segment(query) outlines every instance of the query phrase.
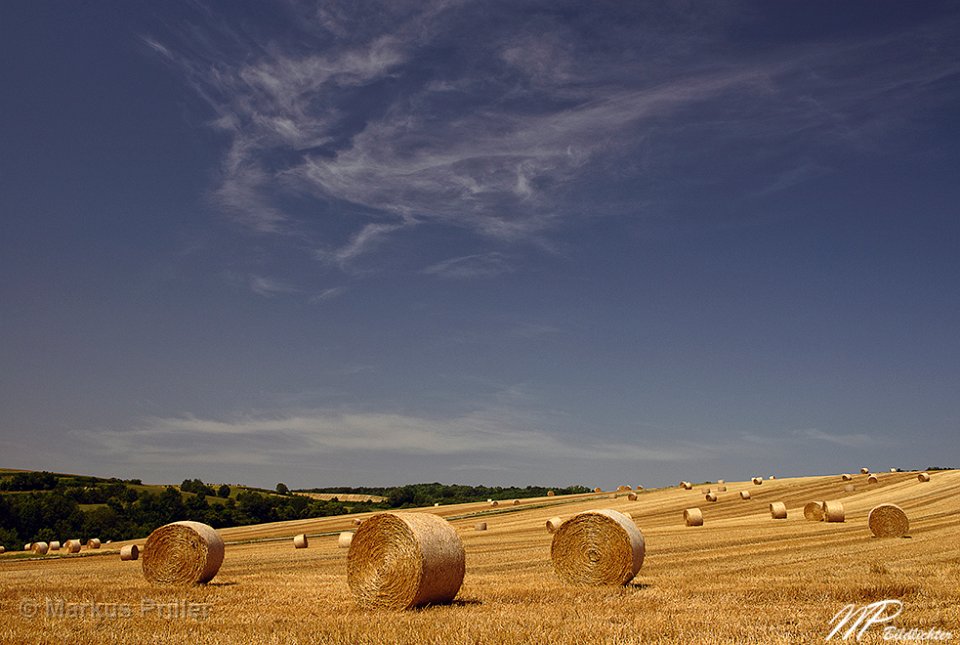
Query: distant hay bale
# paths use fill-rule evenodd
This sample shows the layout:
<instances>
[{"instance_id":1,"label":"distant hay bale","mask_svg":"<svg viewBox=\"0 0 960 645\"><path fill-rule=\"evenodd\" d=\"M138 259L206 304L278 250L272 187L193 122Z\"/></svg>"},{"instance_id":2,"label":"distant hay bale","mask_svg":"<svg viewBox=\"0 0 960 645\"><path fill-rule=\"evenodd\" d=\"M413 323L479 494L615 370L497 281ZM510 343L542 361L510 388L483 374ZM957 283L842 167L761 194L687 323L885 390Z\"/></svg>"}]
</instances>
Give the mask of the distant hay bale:
<instances>
[{"instance_id":1,"label":"distant hay bale","mask_svg":"<svg viewBox=\"0 0 960 645\"><path fill-rule=\"evenodd\" d=\"M76 539L71 539L66 541L63 545L63 549L68 553L73 554L79 553L81 549L81 545L80 540Z\"/></svg>"},{"instance_id":2,"label":"distant hay bale","mask_svg":"<svg viewBox=\"0 0 960 645\"><path fill-rule=\"evenodd\" d=\"M625 492L631 490L632 490L630 486L624 485L619 485L617 488L617 492Z\"/></svg>"},{"instance_id":3,"label":"distant hay bale","mask_svg":"<svg viewBox=\"0 0 960 645\"><path fill-rule=\"evenodd\" d=\"M344 531L339 534L338 539L338 548L350 548L354 537L354 532L348 531Z\"/></svg>"},{"instance_id":4,"label":"distant hay bale","mask_svg":"<svg viewBox=\"0 0 960 645\"><path fill-rule=\"evenodd\" d=\"M829 522L845 522L845 512L842 502L833 500L835 501L824 501L822 505L824 516L824 521Z\"/></svg>"},{"instance_id":5,"label":"distant hay bale","mask_svg":"<svg viewBox=\"0 0 960 645\"><path fill-rule=\"evenodd\" d=\"M440 503L438 502L436 502L432 505L435 507L439 507L440 505Z\"/></svg>"},{"instance_id":6,"label":"distant hay bale","mask_svg":"<svg viewBox=\"0 0 960 645\"><path fill-rule=\"evenodd\" d=\"M902 537L909 532L909 520L906 514L898 505L886 503L873 507L868 516L868 526L875 537Z\"/></svg>"},{"instance_id":7,"label":"distant hay bale","mask_svg":"<svg viewBox=\"0 0 960 645\"><path fill-rule=\"evenodd\" d=\"M725 480L723 479L718 479L717 482L718 485L723 485L725 484Z\"/></svg>"},{"instance_id":8,"label":"distant hay bale","mask_svg":"<svg viewBox=\"0 0 960 645\"><path fill-rule=\"evenodd\" d=\"M701 489L701 493L706 495L712 492L712 489L710 488L703 488L705 489Z\"/></svg>"},{"instance_id":9,"label":"distant hay bale","mask_svg":"<svg viewBox=\"0 0 960 645\"><path fill-rule=\"evenodd\" d=\"M686 482L681 482L681 487L686 490L692 490L693 486L691 482L690 482L684 481Z\"/></svg>"},{"instance_id":10,"label":"distant hay bale","mask_svg":"<svg viewBox=\"0 0 960 645\"><path fill-rule=\"evenodd\" d=\"M486 531L488 527L487 526L487 522L477 522L474 527L475 531Z\"/></svg>"},{"instance_id":11,"label":"distant hay bale","mask_svg":"<svg viewBox=\"0 0 960 645\"><path fill-rule=\"evenodd\" d=\"M555 496L555 492L552 490L551 490L547 492L547 496L549 497L553 497Z\"/></svg>"},{"instance_id":12,"label":"distant hay bale","mask_svg":"<svg viewBox=\"0 0 960 645\"><path fill-rule=\"evenodd\" d=\"M519 499L514 499L513 501L513 505L519 505L521 503Z\"/></svg>"},{"instance_id":13,"label":"distant hay bale","mask_svg":"<svg viewBox=\"0 0 960 645\"><path fill-rule=\"evenodd\" d=\"M139 556L139 547L134 544L122 547L120 553L120 561L134 561L138 560Z\"/></svg>"},{"instance_id":14,"label":"distant hay bale","mask_svg":"<svg viewBox=\"0 0 960 645\"><path fill-rule=\"evenodd\" d=\"M364 521L360 518L354 518L352 522L355 526L360 526L363 522Z\"/></svg>"},{"instance_id":15,"label":"distant hay bale","mask_svg":"<svg viewBox=\"0 0 960 645\"><path fill-rule=\"evenodd\" d=\"M637 501L638 497L636 493L631 492L627 497L629 502L630 501Z\"/></svg>"},{"instance_id":16,"label":"distant hay bale","mask_svg":"<svg viewBox=\"0 0 960 645\"><path fill-rule=\"evenodd\" d=\"M870 473L870 469L867 467L863 467L860 469L860 473L863 474L868 474Z\"/></svg>"},{"instance_id":17,"label":"distant hay bale","mask_svg":"<svg viewBox=\"0 0 960 645\"><path fill-rule=\"evenodd\" d=\"M727 491L727 487L724 485L722 485L717 487L717 492L725 492Z\"/></svg>"},{"instance_id":18,"label":"distant hay bale","mask_svg":"<svg viewBox=\"0 0 960 645\"><path fill-rule=\"evenodd\" d=\"M492 507L498 507L499 503L495 500L491 500L488 504Z\"/></svg>"},{"instance_id":19,"label":"distant hay bale","mask_svg":"<svg viewBox=\"0 0 960 645\"><path fill-rule=\"evenodd\" d=\"M296 549L303 549L308 548L309 541L306 534L299 534L293 537L293 544Z\"/></svg>"},{"instance_id":20,"label":"distant hay bale","mask_svg":"<svg viewBox=\"0 0 960 645\"><path fill-rule=\"evenodd\" d=\"M87 542L88 549L99 549L101 546L101 541L97 538L90 538Z\"/></svg>"},{"instance_id":21,"label":"distant hay bale","mask_svg":"<svg viewBox=\"0 0 960 645\"><path fill-rule=\"evenodd\" d=\"M491 498L488 498L487 502L489 503L495 501Z\"/></svg>"},{"instance_id":22,"label":"distant hay bale","mask_svg":"<svg viewBox=\"0 0 960 645\"><path fill-rule=\"evenodd\" d=\"M644 488L642 485L637 485L636 487L636 491L641 492L645 489Z\"/></svg>"},{"instance_id":23,"label":"distant hay bale","mask_svg":"<svg viewBox=\"0 0 960 645\"><path fill-rule=\"evenodd\" d=\"M551 547L551 556L556 574L563 581L569 584L596 585L625 585L631 581L641 568L645 553L645 545L642 533L632 520L620 512L609 509L598 509L580 513L563 523L554 534Z\"/></svg>"},{"instance_id":24,"label":"distant hay bale","mask_svg":"<svg viewBox=\"0 0 960 645\"><path fill-rule=\"evenodd\" d=\"M841 480L844 481L850 481L853 479L852 475L846 473L841 475Z\"/></svg>"},{"instance_id":25,"label":"distant hay bale","mask_svg":"<svg viewBox=\"0 0 960 645\"><path fill-rule=\"evenodd\" d=\"M49 547L48 543L44 542L36 542L32 544L32 550L35 554L40 555L45 555L49 552Z\"/></svg>"},{"instance_id":26,"label":"distant hay bale","mask_svg":"<svg viewBox=\"0 0 960 645\"><path fill-rule=\"evenodd\" d=\"M556 532L559 528L563 522L561 517L557 516L547 520L545 525L548 533L552 534Z\"/></svg>"},{"instance_id":27,"label":"distant hay bale","mask_svg":"<svg viewBox=\"0 0 960 645\"><path fill-rule=\"evenodd\" d=\"M767 478L770 480L776 480L776 476L775 475L771 475Z\"/></svg>"},{"instance_id":28,"label":"distant hay bale","mask_svg":"<svg viewBox=\"0 0 960 645\"><path fill-rule=\"evenodd\" d=\"M52 551L59 551L61 548L61 543L58 541L51 541L49 544L49 550Z\"/></svg>"},{"instance_id":29,"label":"distant hay bale","mask_svg":"<svg viewBox=\"0 0 960 645\"><path fill-rule=\"evenodd\" d=\"M769 508L772 519L787 519L787 510L786 505L782 502L774 502L769 504Z\"/></svg>"},{"instance_id":30,"label":"distant hay bale","mask_svg":"<svg viewBox=\"0 0 960 645\"><path fill-rule=\"evenodd\" d=\"M873 474L872 474L868 476L867 483L870 484L874 484L879 483L879 479L877 475Z\"/></svg>"},{"instance_id":31,"label":"distant hay bale","mask_svg":"<svg viewBox=\"0 0 960 645\"><path fill-rule=\"evenodd\" d=\"M823 506L821 502L809 502L804 507L803 513L806 520L811 521L823 521L824 515Z\"/></svg>"},{"instance_id":32,"label":"distant hay bale","mask_svg":"<svg viewBox=\"0 0 960 645\"><path fill-rule=\"evenodd\" d=\"M32 550L33 543L26 543L23 548L23 551L28 552Z\"/></svg>"},{"instance_id":33,"label":"distant hay bale","mask_svg":"<svg viewBox=\"0 0 960 645\"><path fill-rule=\"evenodd\" d=\"M742 500L750 500L751 498L751 493L748 491L740 491L739 495Z\"/></svg>"},{"instance_id":34,"label":"distant hay bale","mask_svg":"<svg viewBox=\"0 0 960 645\"><path fill-rule=\"evenodd\" d=\"M930 476L927 472L922 472L918 474L918 481L923 482L929 482L930 480Z\"/></svg>"},{"instance_id":35,"label":"distant hay bale","mask_svg":"<svg viewBox=\"0 0 960 645\"><path fill-rule=\"evenodd\" d=\"M601 493L602 491L603 490L599 487L595 487L593 492L596 493Z\"/></svg>"},{"instance_id":36,"label":"distant hay bale","mask_svg":"<svg viewBox=\"0 0 960 645\"><path fill-rule=\"evenodd\" d=\"M713 502L717 502L718 498L717 494L713 492L708 492L705 496L706 501Z\"/></svg>"},{"instance_id":37,"label":"distant hay bale","mask_svg":"<svg viewBox=\"0 0 960 645\"><path fill-rule=\"evenodd\" d=\"M5 552L5 547L2 545L0 545L0 554L6 553Z\"/></svg>"},{"instance_id":38,"label":"distant hay bale","mask_svg":"<svg viewBox=\"0 0 960 645\"><path fill-rule=\"evenodd\" d=\"M898 472L898 469L894 467L891 467L890 470L891 473L895 473Z\"/></svg>"},{"instance_id":39,"label":"distant hay bale","mask_svg":"<svg viewBox=\"0 0 960 645\"><path fill-rule=\"evenodd\" d=\"M358 529L348 555L347 582L358 605L369 608L405 609L430 604L450 603L455 597L462 586L465 570L465 551L456 530L444 519L432 514L387 512L373 515Z\"/></svg>"},{"instance_id":40,"label":"distant hay bale","mask_svg":"<svg viewBox=\"0 0 960 645\"><path fill-rule=\"evenodd\" d=\"M844 491L847 492L854 492L856 487L852 484L846 484L844 487Z\"/></svg>"},{"instance_id":41,"label":"distant hay bale","mask_svg":"<svg viewBox=\"0 0 960 645\"><path fill-rule=\"evenodd\" d=\"M207 583L217 574L223 561L225 549L223 540L213 528L206 524L190 521L179 521L159 527L148 536L143 550L142 567L143 574L149 583L160 585L187 585Z\"/></svg>"},{"instance_id":42,"label":"distant hay bale","mask_svg":"<svg viewBox=\"0 0 960 645\"><path fill-rule=\"evenodd\" d=\"M751 481L752 481L753 484L758 485L762 485L763 481L764 480L760 477L753 477Z\"/></svg>"},{"instance_id":43,"label":"distant hay bale","mask_svg":"<svg viewBox=\"0 0 960 645\"><path fill-rule=\"evenodd\" d=\"M683 516L686 526L690 527L703 525L703 516L701 510L698 508L689 508L684 510Z\"/></svg>"}]
</instances>

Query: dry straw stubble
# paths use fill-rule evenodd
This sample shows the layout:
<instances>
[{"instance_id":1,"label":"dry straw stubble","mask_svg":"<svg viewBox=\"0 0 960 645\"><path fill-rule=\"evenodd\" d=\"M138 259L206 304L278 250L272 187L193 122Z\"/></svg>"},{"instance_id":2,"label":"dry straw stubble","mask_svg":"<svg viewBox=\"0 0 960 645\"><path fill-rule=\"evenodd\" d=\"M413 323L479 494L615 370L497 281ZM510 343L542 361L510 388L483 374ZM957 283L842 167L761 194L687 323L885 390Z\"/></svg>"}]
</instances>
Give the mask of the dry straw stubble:
<instances>
[{"instance_id":1,"label":"dry straw stubble","mask_svg":"<svg viewBox=\"0 0 960 645\"><path fill-rule=\"evenodd\" d=\"M403 609L432 604L448 603L454 599L461 587L465 571L465 553L462 542L453 527L441 517L424 513L378 513L367 520L357 531L348 555L347 581L358 605L369 608Z\"/></svg>"},{"instance_id":2,"label":"dry straw stubble","mask_svg":"<svg viewBox=\"0 0 960 645\"><path fill-rule=\"evenodd\" d=\"M217 574L224 559L225 547L221 536L210 526L199 522L183 521L161 526L150 534L143 549L142 568L144 576L149 582L159 585L187 585L207 583Z\"/></svg>"},{"instance_id":3,"label":"dry straw stubble","mask_svg":"<svg viewBox=\"0 0 960 645\"><path fill-rule=\"evenodd\" d=\"M562 524L554 535L551 547L551 556L556 574L563 581L570 584L597 585L625 585L633 579L642 565L645 553L645 545L642 533L632 520L620 512L610 509L599 509L579 513Z\"/></svg>"},{"instance_id":4,"label":"dry straw stubble","mask_svg":"<svg viewBox=\"0 0 960 645\"><path fill-rule=\"evenodd\" d=\"M868 516L868 526L875 537L902 537L909 532L909 520L905 512L895 504L886 503L873 507Z\"/></svg>"}]
</instances>

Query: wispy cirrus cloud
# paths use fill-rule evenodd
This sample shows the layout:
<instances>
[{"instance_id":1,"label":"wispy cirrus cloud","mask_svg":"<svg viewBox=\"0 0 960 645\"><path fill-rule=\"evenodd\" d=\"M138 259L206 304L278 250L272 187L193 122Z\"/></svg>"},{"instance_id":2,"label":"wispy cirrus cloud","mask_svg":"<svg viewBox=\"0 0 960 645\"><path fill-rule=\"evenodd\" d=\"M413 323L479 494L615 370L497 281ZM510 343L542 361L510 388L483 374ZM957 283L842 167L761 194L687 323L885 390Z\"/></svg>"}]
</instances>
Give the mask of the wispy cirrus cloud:
<instances>
[{"instance_id":1,"label":"wispy cirrus cloud","mask_svg":"<svg viewBox=\"0 0 960 645\"><path fill-rule=\"evenodd\" d=\"M497 252L480 253L450 258L424 268L421 273L449 279L465 279L490 277L513 271L513 267L508 261L504 254Z\"/></svg>"}]
</instances>

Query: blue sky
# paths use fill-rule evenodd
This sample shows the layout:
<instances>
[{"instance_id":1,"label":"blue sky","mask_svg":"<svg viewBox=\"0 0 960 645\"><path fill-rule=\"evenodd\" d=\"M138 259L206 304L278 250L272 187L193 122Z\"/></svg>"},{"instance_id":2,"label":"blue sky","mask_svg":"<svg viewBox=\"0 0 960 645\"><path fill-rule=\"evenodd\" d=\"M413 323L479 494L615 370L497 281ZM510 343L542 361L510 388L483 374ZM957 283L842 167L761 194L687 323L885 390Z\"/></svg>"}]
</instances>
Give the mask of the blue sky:
<instances>
[{"instance_id":1,"label":"blue sky","mask_svg":"<svg viewBox=\"0 0 960 645\"><path fill-rule=\"evenodd\" d=\"M190 477L273 486L376 485L430 481L501 484L659 485L688 480L840 472L860 467L956 465L960 447L960 119L960 12L954 3L794 2L323 2L5 3L0 7L0 303L0 437L3 465L173 481Z\"/></svg>"}]
</instances>

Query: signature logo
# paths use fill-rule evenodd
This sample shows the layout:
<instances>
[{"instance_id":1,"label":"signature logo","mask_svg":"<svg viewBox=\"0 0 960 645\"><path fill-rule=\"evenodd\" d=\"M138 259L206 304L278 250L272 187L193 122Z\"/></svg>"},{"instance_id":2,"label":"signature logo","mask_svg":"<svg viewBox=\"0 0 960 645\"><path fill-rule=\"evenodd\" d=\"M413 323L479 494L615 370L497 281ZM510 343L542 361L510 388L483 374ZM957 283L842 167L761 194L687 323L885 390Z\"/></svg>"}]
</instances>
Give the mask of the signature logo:
<instances>
[{"instance_id":1,"label":"signature logo","mask_svg":"<svg viewBox=\"0 0 960 645\"><path fill-rule=\"evenodd\" d=\"M828 641L836 637L842 640L854 639L859 642L866 632L872 627L889 623L903 612L903 603L895 599L878 601L861 607L850 603L839 610L831 620L832 629L824 639ZM883 629L883 639L887 641L932 641L952 640L952 633L933 628L926 631L916 629L905 630L892 625L886 625Z\"/></svg>"}]
</instances>

